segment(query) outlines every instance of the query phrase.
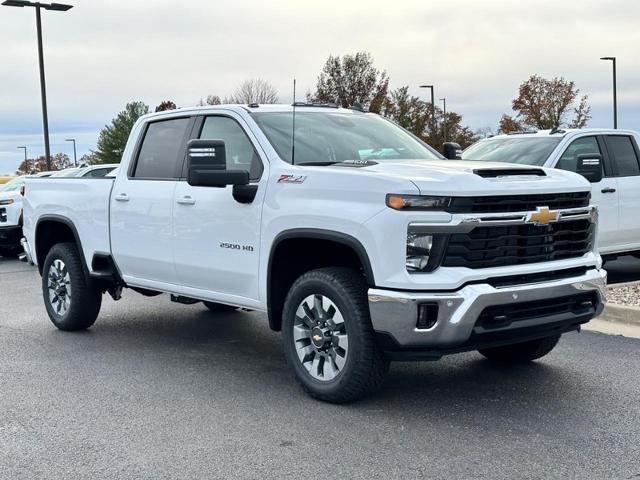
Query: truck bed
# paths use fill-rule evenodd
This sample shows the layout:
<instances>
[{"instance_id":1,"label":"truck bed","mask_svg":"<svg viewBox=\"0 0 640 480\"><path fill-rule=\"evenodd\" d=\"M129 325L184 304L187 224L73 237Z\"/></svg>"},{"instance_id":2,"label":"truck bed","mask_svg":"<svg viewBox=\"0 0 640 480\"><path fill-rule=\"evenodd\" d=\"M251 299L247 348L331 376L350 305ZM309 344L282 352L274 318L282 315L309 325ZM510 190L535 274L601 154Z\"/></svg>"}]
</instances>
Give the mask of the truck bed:
<instances>
[{"instance_id":1,"label":"truck bed","mask_svg":"<svg viewBox=\"0 0 640 480\"><path fill-rule=\"evenodd\" d=\"M87 266L91 269L91 263L93 252L99 252L110 253L109 214L109 201L114 178L27 178L26 183L24 205L24 233L31 244L36 245L34 236L37 223L58 215L71 221L77 230L77 234L82 240L82 246Z\"/></svg>"}]
</instances>

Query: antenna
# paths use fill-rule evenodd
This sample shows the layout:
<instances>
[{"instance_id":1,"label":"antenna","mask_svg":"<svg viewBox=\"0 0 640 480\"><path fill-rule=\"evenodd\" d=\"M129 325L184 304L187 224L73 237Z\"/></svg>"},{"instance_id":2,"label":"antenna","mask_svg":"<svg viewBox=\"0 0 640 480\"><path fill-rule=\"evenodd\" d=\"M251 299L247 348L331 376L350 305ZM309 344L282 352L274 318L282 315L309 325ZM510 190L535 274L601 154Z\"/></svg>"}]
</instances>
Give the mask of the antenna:
<instances>
[{"instance_id":1,"label":"antenna","mask_svg":"<svg viewBox=\"0 0 640 480\"><path fill-rule=\"evenodd\" d=\"M295 127L296 105L296 80L294 76L293 83L293 102L292 125L292 140L291 161L292 165L295 165Z\"/></svg>"}]
</instances>

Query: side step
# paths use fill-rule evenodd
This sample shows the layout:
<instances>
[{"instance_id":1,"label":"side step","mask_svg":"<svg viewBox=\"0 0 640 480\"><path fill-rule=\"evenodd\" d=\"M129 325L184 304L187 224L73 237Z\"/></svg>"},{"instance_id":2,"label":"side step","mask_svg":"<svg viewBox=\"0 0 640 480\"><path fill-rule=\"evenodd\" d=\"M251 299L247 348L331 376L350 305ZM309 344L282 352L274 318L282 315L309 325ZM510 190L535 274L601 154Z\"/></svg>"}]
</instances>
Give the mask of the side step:
<instances>
[{"instance_id":1,"label":"side step","mask_svg":"<svg viewBox=\"0 0 640 480\"><path fill-rule=\"evenodd\" d=\"M178 303L186 305L190 305L195 304L201 302L201 300L199 300L192 298L184 296L180 296L171 294L170 298L172 302Z\"/></svg>"}]
</instances>

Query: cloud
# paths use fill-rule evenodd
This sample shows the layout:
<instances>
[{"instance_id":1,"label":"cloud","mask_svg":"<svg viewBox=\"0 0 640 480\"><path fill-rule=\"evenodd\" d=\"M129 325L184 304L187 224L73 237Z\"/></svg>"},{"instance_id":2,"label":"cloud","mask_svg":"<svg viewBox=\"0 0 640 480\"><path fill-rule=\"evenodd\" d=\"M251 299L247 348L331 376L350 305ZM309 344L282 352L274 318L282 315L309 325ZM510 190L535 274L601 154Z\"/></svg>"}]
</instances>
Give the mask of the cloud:
<instances>
[{"instance_id":1,"label":"cloud","mask_svg":"<svg viewBox=\"0 0 640 480\"><path fill-rule=\"evenodd\" d=\"M611 65L597 59L605 54L618 56L620 121L622 127L640 128L640 59L636 52L640 37L636 19L640 16L640 2L633 0L584 0L579 3L542 0L535 2L452 0L446 2L357 0L326 0L320 3L288 0L192 0L188 2L112 0L108 2L77 0L69 13L43 12L46 67L51 130L86 136L82 149L94 148L98 130L131 100L142 100L153 106L165 99L173 99L178 105L189 106L208 94L227 95L245 78L260 77L270 80L279 90L283 101L291 101L292 79L296 76L300 93L311 89L327 55L371 51L379 68L388 70L392 88L408 84L413 94L425 94L416 87L426 82L435 84L437 97L447 97L448 107L463 114L471 127L495 126L500 114L507 111L520 83L535 72L544 76L565 76L591 97L595 126L610 126ZM12 136L39 133L40 105L33 10L0 7L0 166L0 172L19 161L21 152L5 145L17 144ZM33 137L34 152L43 146L37 135Z\"/></svg>"}]
</instances>

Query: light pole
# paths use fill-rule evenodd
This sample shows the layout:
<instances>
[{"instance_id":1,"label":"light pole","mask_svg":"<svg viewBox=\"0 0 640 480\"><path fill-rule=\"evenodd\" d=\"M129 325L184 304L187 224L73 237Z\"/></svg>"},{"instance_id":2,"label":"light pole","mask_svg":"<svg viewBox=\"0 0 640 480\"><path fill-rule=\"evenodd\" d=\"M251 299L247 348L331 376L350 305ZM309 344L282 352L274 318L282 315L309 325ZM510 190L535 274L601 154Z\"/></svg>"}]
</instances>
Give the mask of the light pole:
<instances>
[{"instance_id":1,"label":"light pole","mask_svg":"<svg viewBox=\"0 0 640 480\"><path fill-rule=\"evenodd\" d=\"M49 135L47 105L46 98L46 91L44 67L42 34L41 19L41 9L56 11L66 11L72 8L72 5L56 3L46 4L47 3L34 2L23 0L5 0L1 5L16 7L34 7L36 10L36 20L39 64L40 81L42 106L43 124L45 148L45 156L48 170L51 170L51 164Z\"/></svg>"},{"instance_id":2,"label":"light pole","mask_svg":"<svg viewBox=\"0 0 640 480\"><path fill-rule=\"evenodd\" d=\"M617 129L617 91L616 68L616 57L601 57L600 60L612 61L613 73L613 119L614 129Z\"/></svg>"},{"instance_id":3,"label":"light pole","mask_svg":"<svg viewBox=\"0 0 640 480\"><path fill-rule=\"evenodd\" d=\"M17 149L23 149L24 153L24 156L25 168L27 171L26 173L30 173L28 172L29 167L27 159L27 147L25 146L18 146Z\"/></svg>"},{"instance_id":4,"label":"light pole","mask_svg":"<svg viewBox=\"0 0 640 480\"><path fill-rule=\"evenodd\" d=\"M447 142L447 121L446 112L447 114L446 107L446 98L442 98L440 99L443 103L443 126L444 142Z\"/></svg>"},{"instance_id":5,"label":"light pole","mask_svg":"<svg viewBox=\"0 0 640 480\"><path fill-rule=\"evenodd\" d=\"M432 85L420 85L420 88L429 88L430 90L432 114L431 117L431 124L432 130L434 130L435 118L435 114L434 93L434 86Z\"/></svg>"},{"instance_id":6,"label":"light pole","mask_svg":"<svg viewBox=\"0 0 640 480\"><path fill-rule=\"evenodd\" d=\"M64 141L73 142L74 160L74 166L78 167L77 166L77 161L76 144L76 140L74 139L67 139Z\"/></svg>"}]
</instances>

